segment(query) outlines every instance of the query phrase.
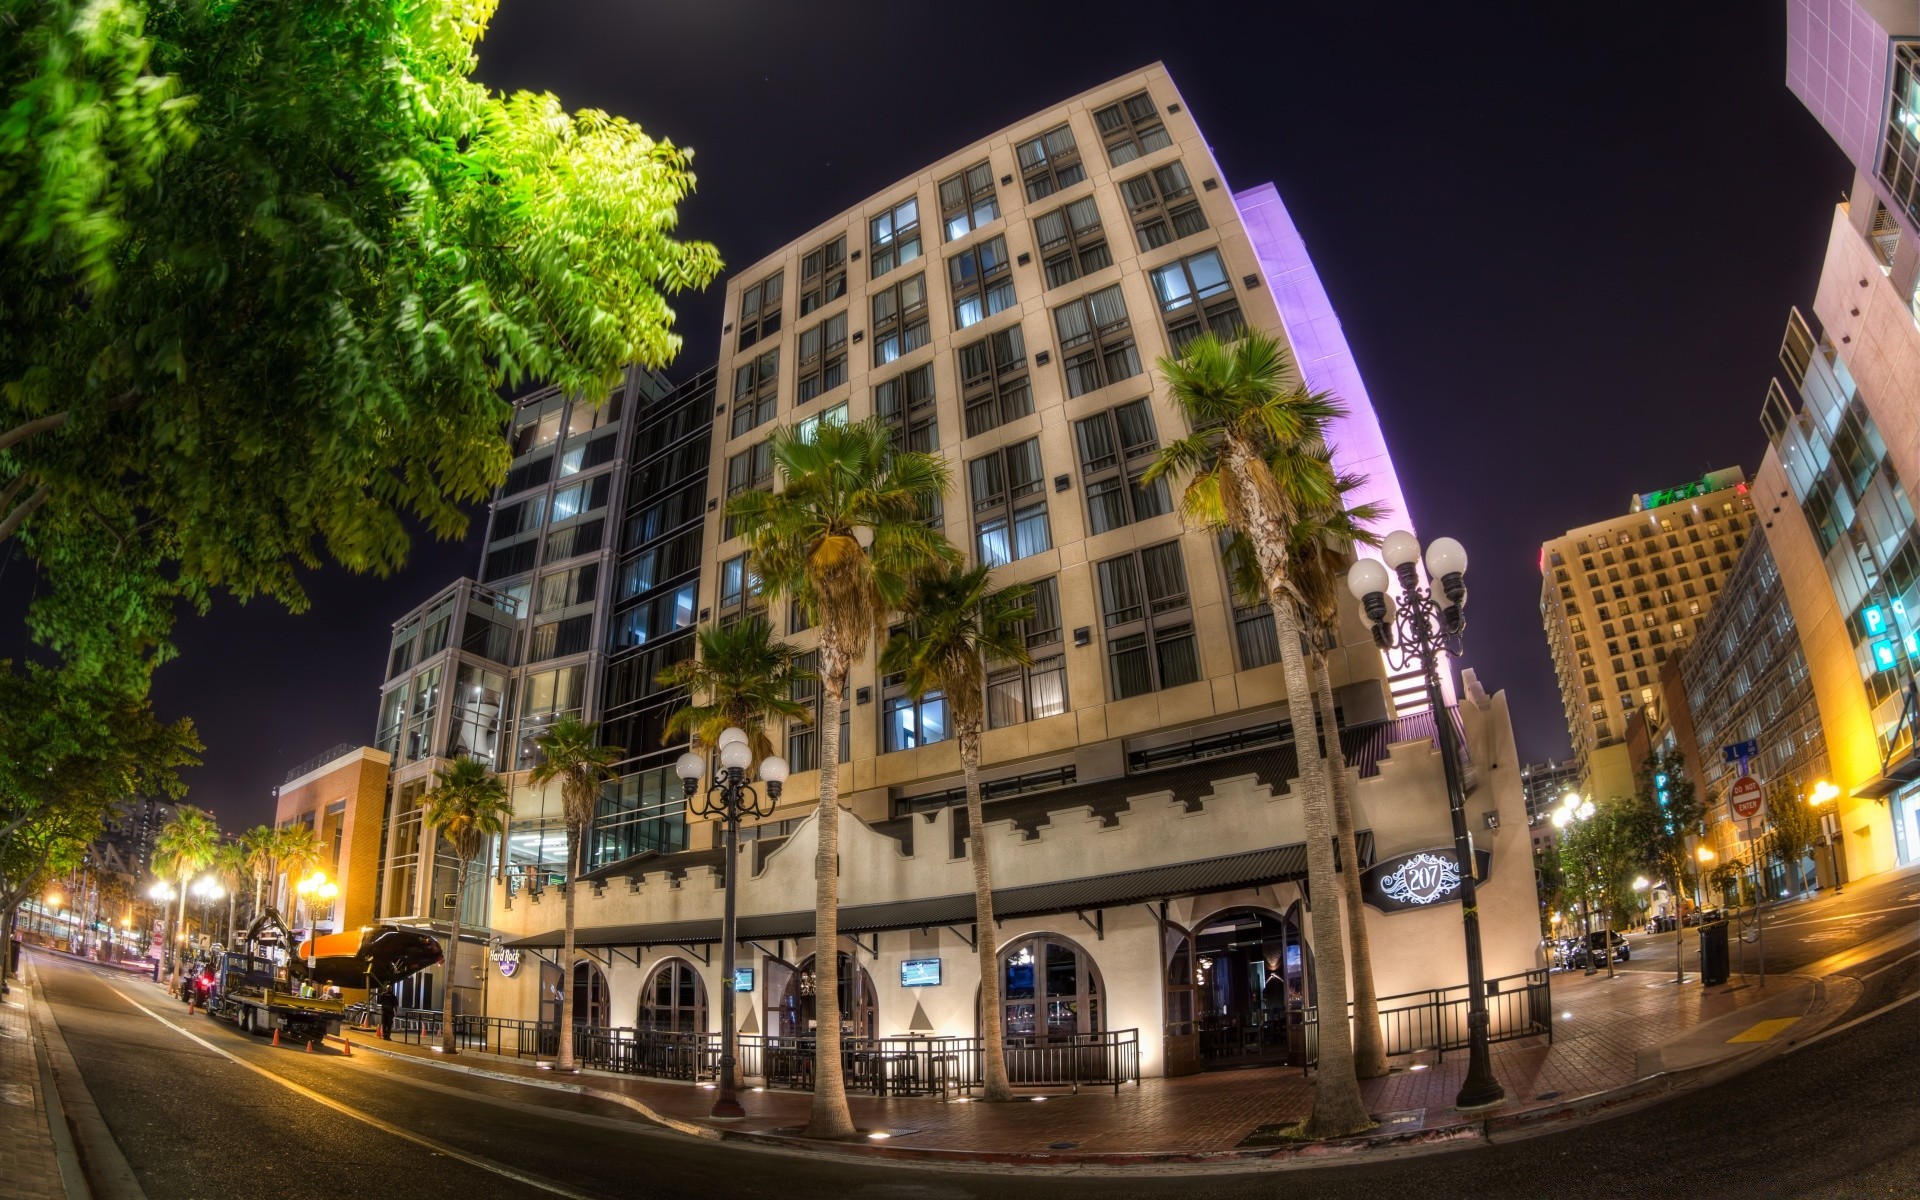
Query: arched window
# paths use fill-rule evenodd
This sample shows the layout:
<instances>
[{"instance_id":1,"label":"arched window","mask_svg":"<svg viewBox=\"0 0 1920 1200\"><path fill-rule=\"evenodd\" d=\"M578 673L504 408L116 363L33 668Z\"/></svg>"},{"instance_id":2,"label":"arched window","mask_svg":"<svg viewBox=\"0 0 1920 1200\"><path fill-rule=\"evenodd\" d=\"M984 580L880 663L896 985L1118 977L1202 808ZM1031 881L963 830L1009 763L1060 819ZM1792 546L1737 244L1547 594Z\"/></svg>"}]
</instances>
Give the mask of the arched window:
<instances>
[{"instance_id":1,"label":"arched window","mask_svg":"<svg viewBox=\"0 0 1920 1200\"><path fill-rule=\"evenodd\" d=\"M639 1001L638 1026L643 1029L683 1032L704 1032L708 1029L706 996L703 982L695 968L683 959L669 958L659 963L647 980Z\"/></svg>"},{"instance_id":2,"label":"arched window","mask_svg":"<svg viewBox=\"0 0 1920 1200\"><path fill-rule=\"evenodd\" d=\"M1217 912L1195 926L1192 942L1192 964L1200 1058L1206 1064L1222 1064L1261 1060L1293 1063L1304 1053L1303 1010L1314 1003L1311 957L1300 928L1302 912L1298 903L1284 916L1262 908L1242 907Z\"/></svg>"},{"instance_id":3,"label":"arched window","mask_svg":"<svg viewBox=\"0 0 1920 1200\"><path fill-rule=\"evenodd\" d=\"M1038 935L1014 941L1001 951L1003 1015L1005 1034L1009 1041L1041 1043L1104 1029L1104 989L1092 958L1076 944L1056 936Z\"/></svg>"},{"instance_id":4,"label":"arched window","mask_svg":"<svg viewBox=\"0 0 1920 1200\"><path fill-rule=\"evenodd\" d=\"M586 960L575 963L573 974L573 1009L572 1018L574 1025L604 1028L609 1026L611 1016L608 985L605 977L598 967Z\"/></svg>"},{"instance_id":5,"label":"arched window","mask_svg":"<svg viewBox=\"0 0 1920 1200\"><path fill-rule=\"evenodd\" d=\"M846 952L837 954L839 970L839 999L843 1032L850 1037L871 1037L876 1035L876 1003L874 986L866 969L855 964ZM788 978L780 1001L779 1032L782 1036L807 1036L814 1032L817 1018L815 998L815 958L809 955Z\"/></svg>"}]
</instances>

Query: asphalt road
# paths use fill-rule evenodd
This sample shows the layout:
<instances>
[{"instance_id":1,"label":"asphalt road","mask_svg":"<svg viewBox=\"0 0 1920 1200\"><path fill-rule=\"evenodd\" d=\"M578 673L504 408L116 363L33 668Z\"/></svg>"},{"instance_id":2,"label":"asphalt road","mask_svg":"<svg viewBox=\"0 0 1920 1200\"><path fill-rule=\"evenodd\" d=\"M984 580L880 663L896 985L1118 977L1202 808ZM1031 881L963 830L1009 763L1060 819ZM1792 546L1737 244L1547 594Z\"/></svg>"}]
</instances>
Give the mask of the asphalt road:
<instances>
[{"instance_id":1,"label":"asphalt road","mask_svg":"<svg viewBox=\"0 0 1920 1200\"><path fill-rule=\"evenodd\" d=\"M1920 1197L1920 1003L1906 1004L1729 1081L1614 1120L1508 1144L1348 1167L1260 1174L1089 1176L933 1171L716 1145L654 1131L619 1107L366 1054L350 1058L270 1046L202 1016L187 1018L149 984L44 955L37 965L62 1032L110 1131L152 1200L270 1195L279 1200L331 1200L369 1194L423 1200L521 1196L873 1198L1248 1197L1292 1194L1377 1200L1383 1195L1504 1197L1721 1196ZM1852 967L1868 978L1856 1012L1920 991L1920 964L1911 941Z\"/></svg>"}]
</instances>

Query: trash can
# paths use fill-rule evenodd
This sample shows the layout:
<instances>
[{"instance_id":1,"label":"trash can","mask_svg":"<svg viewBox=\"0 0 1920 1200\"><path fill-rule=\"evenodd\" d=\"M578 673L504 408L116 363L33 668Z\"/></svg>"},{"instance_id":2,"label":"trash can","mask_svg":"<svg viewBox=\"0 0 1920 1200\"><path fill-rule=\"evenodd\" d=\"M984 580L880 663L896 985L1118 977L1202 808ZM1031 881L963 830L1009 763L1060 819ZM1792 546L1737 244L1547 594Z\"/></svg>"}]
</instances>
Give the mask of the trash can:
<instances>
[{"instance_id":1,"label":"trash can","mask_svg":"<svg viewBox=\"0 0 1920 1200\"><path fill-rule=\"evenodd\" d=\"M8 953L9 957L8 964L8 971L10 976L18 976L20 972L22 941L18 936L9 939Z\"/></svg>"},{"instance_id":2,"label":"trash can","mask_svg":"<svg viewBox=\"0 0 1920 1200\"><path fill-rule=\"evenodd\" d=\"M1699 969L1703 986L1714 986L1726 983L1730 976L1730 963L1727 922L1722 921L1699 925L1700 960Z\"/></svg>"}]
</instances>

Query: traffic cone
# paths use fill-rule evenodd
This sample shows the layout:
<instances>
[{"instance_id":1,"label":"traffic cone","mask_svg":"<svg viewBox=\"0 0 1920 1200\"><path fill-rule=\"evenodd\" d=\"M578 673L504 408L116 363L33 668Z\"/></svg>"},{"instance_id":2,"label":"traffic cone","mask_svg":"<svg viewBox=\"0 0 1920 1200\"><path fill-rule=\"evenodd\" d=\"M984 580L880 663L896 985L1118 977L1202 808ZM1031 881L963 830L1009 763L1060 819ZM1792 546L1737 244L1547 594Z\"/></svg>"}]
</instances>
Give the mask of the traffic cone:
<instances>
[{"instance_id":1,"label":"traffic cone","mask_svg":"<svg viewBox=\"0 0 1920 1200\"><path fill-rule=\"evenodd\" d=\"M340 1039L342 1044L344 1055L347 1057L352 1057L351 1042L344 1033Z\"/></svg>"},{"instance_id":2,"label":"traffic cone","mask_svg":"<svg viewBox=\"0 0 1920 1200\"><path fill-rule=\"evenodd\" d=\"M311 1053L313 1049L313 1044L311 1040L308 1040L305 1045L306 1052Z\"/></svg>"},{"instance_id":3,"label":"traffic cone","mask_svg":"<svg viewBox=\"0 0 1920 1200\"><path fill-rule=\"evenodd\" d=\"M271 1044L277 1048L280 1044L280 1029L276 1026L273 1031L272 1041Z\"/></svg>"}]
</instances>

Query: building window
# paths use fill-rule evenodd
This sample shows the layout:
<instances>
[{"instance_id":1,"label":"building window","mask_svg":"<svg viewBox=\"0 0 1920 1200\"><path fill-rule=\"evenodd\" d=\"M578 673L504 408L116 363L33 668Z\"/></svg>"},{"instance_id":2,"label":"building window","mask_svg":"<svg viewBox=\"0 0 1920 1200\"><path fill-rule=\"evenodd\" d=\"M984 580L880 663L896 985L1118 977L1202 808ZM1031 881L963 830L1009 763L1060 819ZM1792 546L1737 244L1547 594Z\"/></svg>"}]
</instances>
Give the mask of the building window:
<instances>
[{"instance_id":1,"label":"building window","mask_svg":"<svg viewBox=\"0 0 1920 1200\"><path fill-rule=\"evenodd\" d=\"M1111 265L1113 260L1108 247L1096 200L1091 195L1036 218L1034 224L1036 243L1042 258L1047 287L1056 287Z\"/></svg>"},{"instance_id":2,"label":"building window","mask_svg":"<svg viewBox=\"0 0 1920 1200\"><path fill-rule=\"evenodd\" d=\"M793 683L792 698L812 709L813 716L809 722L795 719L788 721L788 757L791 771L818 770L819 761L816 731L821 719L824 693L818 678L819 666L818 650L798 656L796 666L804 678ZM845 763L850 757L850 710L852 705L850 697L841 707L839 761Z\"/></svg>"},{"instance_id":3,"label":"building window","mask_svg":"<svg viewBox=\"0 0 1920 1200\"><path fill-rule=\"evenodd\" d=\"M1115 700L1191 683L1201 679L1187 583L1178 541L1160 544L1098 563L1097 571L1109 659L1110 686Z\"/></svg>"},{"instance_id":4,"label":"building window","mask_svg":"<svg viewBox=\"0 0 1920 1200\"><path fill-rule=\"evenodd\" d=\"M959 360L965 415L966 436L972 437L1032 413L1033 405L1021 326L1016 324L985 339L960 348Z\"/></svg>"},{"instance_id":5,"label":"building window","mask_svg":"<svg viewBox=\"0 0 1920 1200\"><path fill-rule=\"evenodd\" d=\"M1182 163L1175 161L1123 182L1120 188L1129 208L1140 250L1145 252L1206 229L1207 221Z\"/></svg>"},{"instance_id":6,"label":"building window","mask_svg":"<svg viewBox=\"0 0 1920 1200\"><path fill-rule=\"evenodd\" d=\"M773 419L777 409L777 383L779 351L775 348L738 367L736 373L730 436L737 437Z\"/></svg>"},{"instance_id":7,"label":"building window","mask_svg":"<svg viewBox=\"0 0 1920 1200\"><path fill-rule=\"evenodd\" d=\"M1069 126L1063 124L1017 147L1017 157L1023 179L1028 201L1033 202L1083 181L1087 177Z\"/></svg>"},{"instance_id":8,"label":"building window","mask_svg":"<svg viewBox=\"0 0 1920 1200\"><path fill-rule=\"evenodd\" d=\"M745 289L741 295L737 349L743 350L762 338L773 335L780 329L783 280L783 272L777 271L759 284Z\"/></svg>"},{"instance_id":9,"label":"building window","mask_svg":"<svg viewBox=\"0 0 1920 1200\"><path fill-rule=\"evenodd\" d=\"M955 329L963 329L1015 305L1015 292L1004 236L996 236L956 255L948 261Z\"/></svg>"},{"instance_id":10,"label":"building window","mask_svg":"<svg viewBox=\"0 0 1920 1200\"><path fill-rule=\"evenodd\" d=\"M763 441L729 458L727 468L727 495L729 499L746 490L768 488L772 482L773 468L770 442ZM729 516L724 537L731 538L738 535L734 520Z\"/></svg>"},{"instance_id":11,"label":"building window","mask_svg":"<svg viewBox=\"0 0 1920 1200\"><path fill-rule=\"evenodd\" d=\"M559 405L555 404L550 408L522 413L517 417L511 438L512 454L516 459L555 442L560 436L562 413Z\"/></svg>"},{"instance_id":12,"label":"building window","mask_svg":"<svg viewBox=\"0 0 1920 1200\"><path fill-rule=\"evenodd\" d=\"M952 241L998 219L1000 215L990 162L981 162L956 175L942 181L938 189L946 241Z\"/></svg>"},{"instance_id":13,"label":"building window","mask_svg":"<svg viewBox=\"0 0 1920 1200\"><path fill-rule=\"evenodd\" d=\"M550 510L550 524L557 524L585 514L603 509L607 504L612 476L608 473L602 473L580 482L557 490L553 493Z\"/></svg>"},{"instance_id":14,"label":"building window","mask_svg":"<svg viewBox=\"0 0 1920 1200\"><path fill-rule=\"evenodd\" d=\"M1157 298L1167 325L1169 340L1176 355L1202 333L1211 332L1224 343L1237 340L1244 328L1239 307L1223 262L1217 250L1209 249L1154 269L1150 273Z\"/></svg>"},{"instance_id":15,"label":"building window","mask_svg":"<svg viewBox=\"0 0 1920 1200\"><path fill-rule=\"evenodd\" d=\"M870 278L876 278L921 257L921 237L918 222L917 198L909 198L870 221Z\"/></svg>"},{"instance_id":16,"label":"building window","mask_svg":"<svg viewBox=\"0 0 1920 1200\"><path fill-rule=\"evenodd\" d=\"M1052 310L1061 349L1068 393L1071 398L1141 373L1141 365L1120 286L1115 284Z\"/></svg>"},{"instance_id":17,"label":"building window","mask_svg":"<svg viewBox=\"0 0 1920 1200\"><path fill-rule=\"evenodd\" d=\"M841 312L800 334L798 346L798 375L796 404L803 404L845 383L847 379L846 345L847 341L847 313Z\"/></svg>"},{"instance_id":18,"label":"building window","mask_svg":"<svg viewBox=\"0 0 1920 1200\"><path fill-rule=\"evenodd\" d=\"M584 652L590 647L593 617L592 612L534 626L529 640L528 661L535 662Z\"/></svg>"},{"instance_id":19,"label":"building window","mask_svg":"<svg viewBox=\"0 0 1920 1200\"><path fill-rule=\"evenodd\" d=\"M1148 399L1142 398L1076 422L1074 427L1090 518L1090 533L1097 534L1171 511L1170 491L1164 477L1148 485L1140 479L1159 450Z\"/></svg>"},{"instance_id":20,"label":"building window","mask_svg":"<svg viewBox=\"0 0 1920 1200\"><path fill-rule=\"evenodd\" d=\"M1889 103L1878 177L1905 210L1910 220L1920 220L1920 43L1896 41L1893 46L1894 58Z\"/></svg>"},{"instance_id":21,"label":"building window","mask_svg":"<svg viewBox=\"0 0 1920 1200\"><path fill-rule=\"evenodd\" d=\"M1044 486L1044 470L1037 438L1032 438L970 461L968 467L976 534L977 559L982 565L997 566L1051 549Z\"/></svg>"},{"instance_id":22,"label":"building window","mask_svg":"<svg viewBox=\"0 0 1920 1200\"><path fill-rule=\"evenodd\" d=\"M1094 117L1104 143L1110 164L1117 167L1171 145L1172 141L1149 94L1143 92L1095 112Z\"/></svg>"},{"instance_id":23,"label":"building window","mask_svg":"<svg viewBox=\"0 0 1920 1200\"><path fill-rule=\"evenodd\" d=\"M591 439L578 439L569 441L557 457L559 465L557 474L559 478L566 478L585 470L604 465L613 459L617 446L617 434L610 432Z\"/></svg>"},{"instance_id":24,"label":"building window","mask_svg":"<svg viewBox=\"0 0 1920 1200\"><path fill-rule=\"evenodd\" d=\"M927 344L929 338L925 278L923 272L873 293L870 299L873 343L873 365L877 367L885 365Z\"/></svg>"},{"instance_id":25,"label":"building window","mask_svg":"<svg viewBox=\"0 0 1920 1200\"><path fill-rule=\"evenodd\" d=\"M849 406L847 402L842 402L800 422L796 429L796 436L803 442L812 442L822 425L846 426L849 418Z\"/></svg>"},{"instance_id":26,"label":"building window","mask_svg":"<svg viewBox=\"0 0 1920 1200\"><path fill-rule=\"evenodd\" d=\"M883 704L883 729L882 752L894 752L943 741L948 735L948 717L946 700L942 693L930 692L920 700L904 694L888 697Z\"/></svg>"},{"instance_id":27,"label":"building window","mask_svg":"<svg viewBox=\"0 0 1920 1200\"><path fill-rule=\"evenodd\" d=\"M560 570L548 572L540 577L535 611L537 615L545 615L578 605L593 603L596 597L599 567L599 562L589 562Z\"/></svg>"},{"instance_id":28,"label":"building window","mask_svg":"<svg viewBox=\"0 0 1920 1200\"><path fill-rule=\"evenodd\" d=\"M612 639L615 648L638 646L693 625L697 610L697 581L690 580L669 591L662 592L632 607L615 614Z\"/></svg>"},{"instance_id":29,"label":"building window","mask_svg":"<svg viewBox=\"0 0 1920 1200\"><path fill-rule=\"evenodd\" d=\"M846 290L846 238L841 236L804 256L802 260L799 311L804 316L843 296Z\"/></svg>"},{"instance_id":30,"label":"building window","mask_svg":"<svg viewBox=\"0 0 1920 1200\"><path fill-rule=\"evenodd\" d=\"M1027 669L1011 663L987 663L986 704L989 728L997 728L1068 712L1061 622L1056 578L1049 578L1032 583L1025 603L1035 614L1023 623L1022 633L1033 662Z\"/></svg>"},{"instance_id":31,"label":"building window","mask_svg":"<svg viewBox=\"0 0 1920 1200\"><path fill-rule=\"evenodd\" d=\"M581 522L552 532L547 536L544 557L544 561L551 563L576 556L597 552L601 549L604 539L604 519L595 519Z\"/></svg>"},{"instance_id":32,"label":"building window","mask_svg":"<svg viewBox=\"0 0 1920 1200\"><path fill-rule=\"evenodd\" d=\"M926 453L937 450L939 445L932 364L928 363L879 384L874 388L874 411L893 427L895 447Z\"/></svg>"}]
</instances>

